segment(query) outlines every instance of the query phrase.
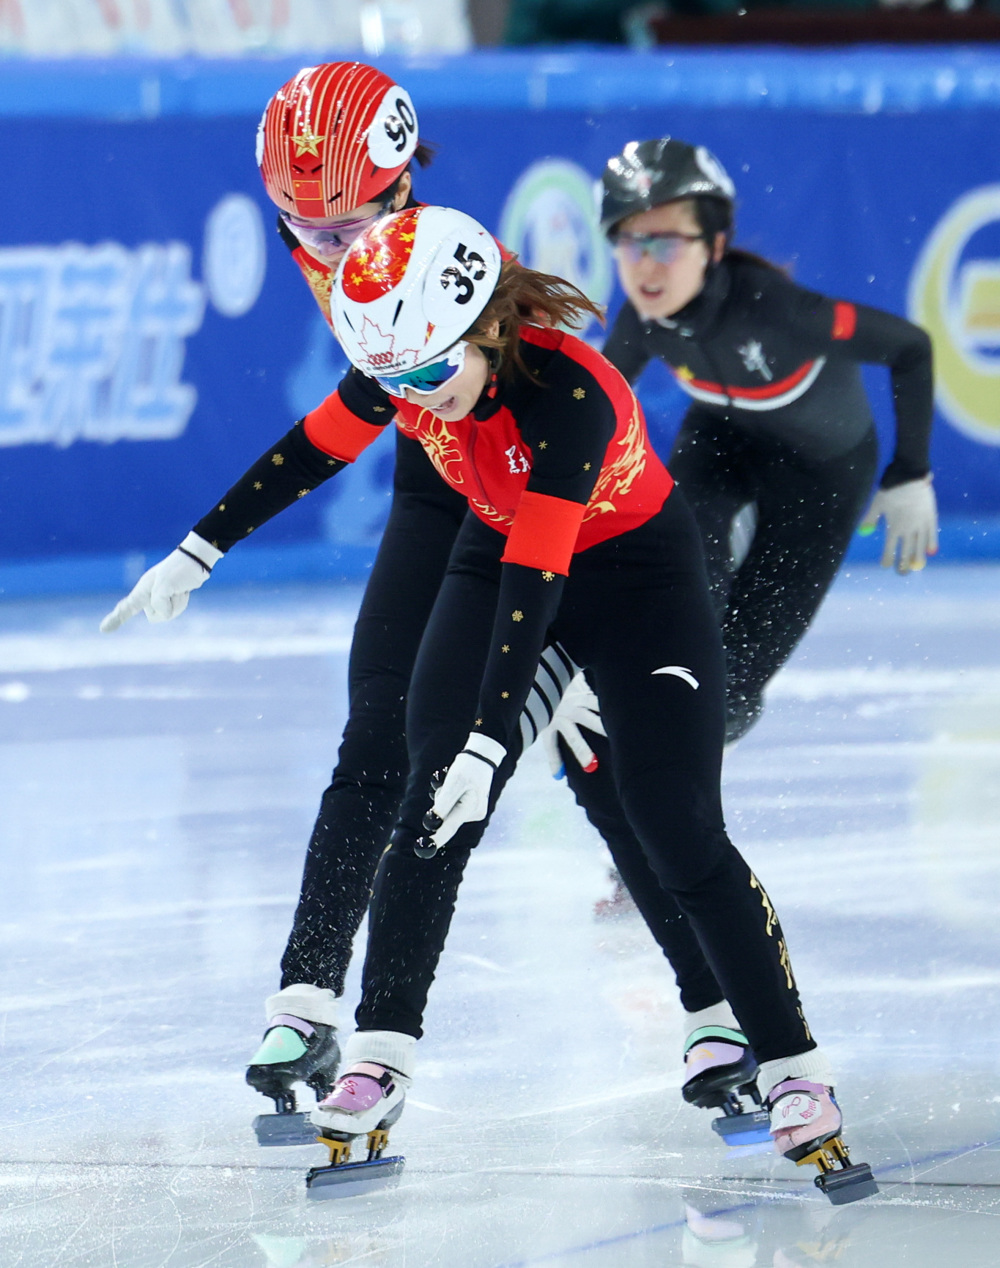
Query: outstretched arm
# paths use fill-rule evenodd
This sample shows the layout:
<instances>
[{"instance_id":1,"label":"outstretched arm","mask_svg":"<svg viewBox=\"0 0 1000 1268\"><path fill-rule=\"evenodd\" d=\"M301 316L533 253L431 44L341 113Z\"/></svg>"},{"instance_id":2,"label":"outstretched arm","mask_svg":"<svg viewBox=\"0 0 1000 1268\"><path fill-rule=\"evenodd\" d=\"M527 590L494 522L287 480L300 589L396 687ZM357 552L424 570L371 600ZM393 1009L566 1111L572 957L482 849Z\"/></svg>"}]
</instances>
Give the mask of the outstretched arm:
<instances>
[{"instance_id":1,"label":"outstretched arm","mask_svg":"<svg viewBox=\"0 0 1000 1268\"><path fill-rule=\"evenodd\" d=\"M205 583L215 564L237 542L348 465L372 442L394 415L388 397L376 384L351 370L335 392L262 455L195 526L176 550L144 574L135 587L101 622L101 631L109 633L143 610L151 622L170 620L184 612L192 590Z\"/></svg>"}]
</instances>

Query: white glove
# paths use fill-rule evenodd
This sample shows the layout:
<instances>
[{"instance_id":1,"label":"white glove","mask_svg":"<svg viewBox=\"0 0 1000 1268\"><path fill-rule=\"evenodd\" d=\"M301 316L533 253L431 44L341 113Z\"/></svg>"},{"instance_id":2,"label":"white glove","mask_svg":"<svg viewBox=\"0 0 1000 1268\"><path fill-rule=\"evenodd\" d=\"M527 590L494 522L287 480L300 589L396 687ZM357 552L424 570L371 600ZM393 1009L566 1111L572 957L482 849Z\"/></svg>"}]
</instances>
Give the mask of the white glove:
<instances>
[{"instance_id":1,"label":"white glove","mask_svg":"<svg viewBox=\"0 0 1000 1268\"><path fill-rule=\"evenodd\" d=\"M150 622L163 622L179 616L187 606L191 591L201 586L208 578L215 563L222 558L224 553L191 531L176 550L143 574L133 589L101 622L100 632L110 633L143 610Z\"/></svg>"},{"instance_id":2,"label":"white glove","mask_svg":"<svg viewBox=\"0 0 1000 1268\"><path fill-rule=\"evenodd\" d=\"M597 769L598 759L581 732L581 727L606 737L606 732L599 711L599 702L583 674L579 673L571 682L559 703L552 720L541 736L553 777L559 779L565 777L565 768L558 742L560 735L584 771L590 773Z\"/></svg>"},{"instance_id":3,"label":"white glove","mask_svg":"<svg viewBox=\"0 0 1000 1268\"><path fill-rule=\"evenodd\" d=\"M465 823L480 821L488 814L490 792L495 774L506 755L506 749L498 742L481 734L470 733L464 749L456 756L434 798L432 813L441 823L433 829L432 842L438 848L443 847Z\"/></svg>"},{"instance_id":4,"label":"white glove","mask_svg":"<svg viewBox=\"0 0 1000 1268\"><path fill-rule=\"evenodd\" d=\"M885 544L881 561L881 567L893 567L901 574L924 569L927 555L936 555L938 548L938 516L931 474L894 487L877 491L859 527L859 533L865 537L874 532L879 519L884 517L886 525Z\"/></svg>"}]
</instances>

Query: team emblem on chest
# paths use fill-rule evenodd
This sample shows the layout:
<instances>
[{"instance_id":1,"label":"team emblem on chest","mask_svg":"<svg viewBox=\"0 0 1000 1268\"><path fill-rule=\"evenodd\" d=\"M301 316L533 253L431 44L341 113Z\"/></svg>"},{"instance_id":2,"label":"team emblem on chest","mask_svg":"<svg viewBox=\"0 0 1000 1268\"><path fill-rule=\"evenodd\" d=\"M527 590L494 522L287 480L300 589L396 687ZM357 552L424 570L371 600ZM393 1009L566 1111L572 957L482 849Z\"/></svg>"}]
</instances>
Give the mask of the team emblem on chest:
<instances>
[{"instance_id":1,"label":"team emblem on chest","mask_svg":"<svg viewBox=\"0 0 1000 1268\"><path fill-rule=\"evenodd\" d=\"M746 344L737 348L737 352L740 356L747 371L760 373L764 381L772 381L773 375L767 363L761 343L756 340L748 340Z\"/></svg>"}]
</instances>

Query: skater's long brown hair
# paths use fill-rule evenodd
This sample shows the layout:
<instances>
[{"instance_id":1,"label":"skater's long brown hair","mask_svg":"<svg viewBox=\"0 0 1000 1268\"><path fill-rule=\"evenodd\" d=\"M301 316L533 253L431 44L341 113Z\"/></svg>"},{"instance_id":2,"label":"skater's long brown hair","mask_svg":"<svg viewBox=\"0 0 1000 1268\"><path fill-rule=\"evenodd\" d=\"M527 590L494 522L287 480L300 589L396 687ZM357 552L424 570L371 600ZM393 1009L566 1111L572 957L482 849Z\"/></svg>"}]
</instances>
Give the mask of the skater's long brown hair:
<instances>
[{"instance_id":1,"label":"skater's long brown hair","mask_svg":"<svg viewBox=\"0 0 1000 1268\"><path fill-rule=\"evenodd\" d=\"M493 364L499 362L501 376L512 376L516 368L527 371L519 351L520 339L519 326L525 324L582 328L592 317L604 322L604 311L575 286L561 278L525 267L515 258L503 261L499 280L487 306L463 338L485 350Z\"/></svg>"}]
</instances>

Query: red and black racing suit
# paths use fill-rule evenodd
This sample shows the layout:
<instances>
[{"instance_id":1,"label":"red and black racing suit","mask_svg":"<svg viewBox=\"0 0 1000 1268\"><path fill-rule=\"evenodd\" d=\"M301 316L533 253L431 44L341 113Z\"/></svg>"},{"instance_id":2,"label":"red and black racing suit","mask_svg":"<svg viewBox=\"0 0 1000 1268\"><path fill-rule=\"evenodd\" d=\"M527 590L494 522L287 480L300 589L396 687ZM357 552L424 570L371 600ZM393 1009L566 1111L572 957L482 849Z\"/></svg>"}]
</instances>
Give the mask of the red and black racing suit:
<instances>
[{"instance_id":1,"label":"red and black racing suit","mask_svg":"<svg viewBox=\"0 0 1000 1268\"><path fill-rule=\"evenodd\" d=\"M375 383L352 371L333 395L265 455L241 483L240 495L207 517L196 530L223 546L242 530L247 480L266 491L269 509L279 509L357 456L398 412L399 429L419 440L442 476L470 505L425 631L411 680L406 722L410 772L398 826L378 877L358 1026L420 1034L422 1015L466 862L486 823L466 824L435 859L418 859L412 850L430 803L431 775L452 759L474 727L511 750L493 785L493 802L512 769L520 718L546 639L554 637L589 674L601 699L618 798L652 872L686 915L720 985L761 1061L794 1055L815 1047L802 1014L783 936L770 901L725 833L719 787L725 719L723 654L694 520L648 443L642 413L622 377L586 344L560 332L531 326L522 329L526 371L491 386L467 418L448 425L421 408L392 401Z\"/></svg>"},{"instance_id":2,"label":"red and black racing suit","mask_svg":"<svg viewBox=\"0 0 1000 1268\"><path fill-rule=\"evenodd\" d=\"M368 908L376 871L397 818L408 773L405 727L406 699L416 654L467 507L467 500L439 477L418 441L397 429L392 506L358 613L349 660L349 713L331 782L324 792L306 854L300 897L281 964L281 987L303 981L342 994L355 936ZM654 878L623 815L611 777L591 778L568 762L568 776L579 802L605 837L617 868L629 884L650 930L673 966L684 1006L692 1011L720 1001L721 992L689 927ZM289 443L276 446L223 497L220 506L196 525L198 533L225 551L283 507L274 501L275 456L289 460L283 474L296 473L296 492L312 489L333 472L327 457L302 448L300 431L293 429ZM547 723L575 668L556 645L548 646L511 747L514 758ZM303 248L279 219L278 228L329 323L330 270ZM384 422L391 418L396 404L387 402Z\"/></svg>"}]
</instances>

